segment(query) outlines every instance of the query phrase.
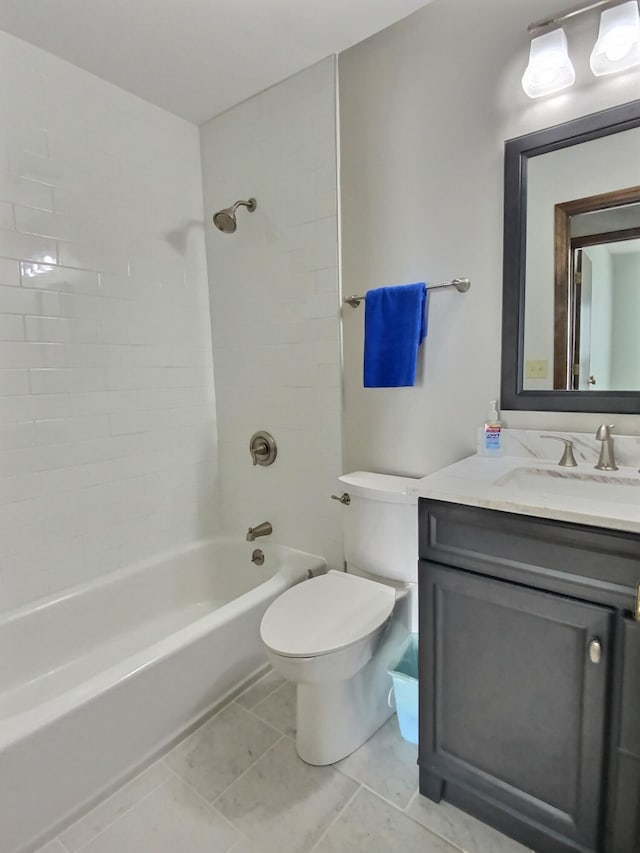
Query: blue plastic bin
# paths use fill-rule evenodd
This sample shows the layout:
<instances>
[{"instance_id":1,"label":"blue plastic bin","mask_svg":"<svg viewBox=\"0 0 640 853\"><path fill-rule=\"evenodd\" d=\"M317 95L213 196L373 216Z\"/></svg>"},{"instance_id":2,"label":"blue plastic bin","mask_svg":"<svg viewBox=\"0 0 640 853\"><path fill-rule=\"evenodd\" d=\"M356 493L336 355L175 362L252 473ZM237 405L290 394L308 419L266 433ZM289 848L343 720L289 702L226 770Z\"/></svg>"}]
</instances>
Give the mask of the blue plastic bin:
<instances>
[{"instance_id":1,"label":"blue plastic bin","mask_svg":"<svg viewBox=\"0 0 640 853\"><path fill-rule=\"evenodd\" d=\"M401 655L396 665L388 670L392 678L396 709L401 735L407 741L416 744L418 743L418 634L414 633L409 635L401 650Z\"/></svg>"}]
</instances>

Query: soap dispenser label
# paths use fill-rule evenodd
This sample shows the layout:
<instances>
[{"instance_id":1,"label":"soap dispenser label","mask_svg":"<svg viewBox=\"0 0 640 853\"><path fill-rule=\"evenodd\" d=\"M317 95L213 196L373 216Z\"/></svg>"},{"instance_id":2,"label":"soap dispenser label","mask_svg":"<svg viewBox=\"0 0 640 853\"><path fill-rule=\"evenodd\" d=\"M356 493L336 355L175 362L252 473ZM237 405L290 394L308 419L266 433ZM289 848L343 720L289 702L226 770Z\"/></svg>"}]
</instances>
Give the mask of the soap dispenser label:
<instances>
[{"instance_id":1,"label":"soap dispenser label","mask_svg":"<svg viewBox=\"0 0 640 853\"><path fill-rule=\"evenodd\" d=\"M485 447L490 450L492 449L496 450L500 449L501 426L497 426L485 425Z\"/></svg>"}]
</instances>

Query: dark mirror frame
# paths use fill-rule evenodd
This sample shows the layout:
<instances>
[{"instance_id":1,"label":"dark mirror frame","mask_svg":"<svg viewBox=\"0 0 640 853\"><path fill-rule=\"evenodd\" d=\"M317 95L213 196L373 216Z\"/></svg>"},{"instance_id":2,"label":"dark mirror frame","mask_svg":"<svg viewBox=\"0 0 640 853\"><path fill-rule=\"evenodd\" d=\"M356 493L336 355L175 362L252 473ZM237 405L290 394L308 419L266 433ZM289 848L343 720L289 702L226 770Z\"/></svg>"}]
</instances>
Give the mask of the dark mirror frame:
<instances>
[{"instance_id":1,"label":"dark mirror frame","mask_svg":"<svg viewBox=\"0 0 640 853\"><path fill-rule=\"evenodd\" d=\"M640 100L631 102L510 140L505 143L504 186L504 222L501 387L501 409L507 410L582 412L604 412L640 414L640 391L604 391L524 390L524 324L526 269L527 189L527 172L528 160L533 157L640 126Z\"/></svg>"}]
</instances>

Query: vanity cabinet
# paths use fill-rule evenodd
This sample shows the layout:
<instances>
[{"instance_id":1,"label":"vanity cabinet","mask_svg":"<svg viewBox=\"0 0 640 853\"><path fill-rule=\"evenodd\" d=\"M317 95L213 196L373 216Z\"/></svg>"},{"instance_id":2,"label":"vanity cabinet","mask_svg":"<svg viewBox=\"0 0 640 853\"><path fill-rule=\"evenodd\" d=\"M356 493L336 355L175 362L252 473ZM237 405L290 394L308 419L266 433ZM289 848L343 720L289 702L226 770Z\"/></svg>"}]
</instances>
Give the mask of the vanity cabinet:
<instances>
[{"instance_id":1,"label":"vanity cabinet","mask_svg":"<svg viewBox=\"0 0 640 853\"><path fill-rule=\"evenodd\" d=\"M420 722L419 755L421 793L438 802L442 797L541 853L585 852L622 853L640 852L640 625L630 618L640 567L640 537L421 498L419 592L420 614Z\"/></svg>"},{"instance_id":2,"label":"vanity cabinet","mask_svg":"<svg viewBox=\"0 0 640 853\"><path fill-rule=\"evenodd\" d=\"M616 769L611 801L611 843L609 849L614 853L640 853L640 623L625 619L622 626L622 673L621 722L618 746L612 761Z\"/></svg>"}]
</instances>

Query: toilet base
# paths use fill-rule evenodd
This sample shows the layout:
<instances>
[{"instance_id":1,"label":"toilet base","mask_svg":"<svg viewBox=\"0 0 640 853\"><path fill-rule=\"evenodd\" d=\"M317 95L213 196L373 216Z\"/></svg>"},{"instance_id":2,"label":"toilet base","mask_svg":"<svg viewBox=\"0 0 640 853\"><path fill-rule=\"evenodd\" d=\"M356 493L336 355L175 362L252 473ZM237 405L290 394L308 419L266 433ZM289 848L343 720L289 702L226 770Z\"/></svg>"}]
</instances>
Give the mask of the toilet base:
<instances>
[{"instance_id":1,"label":"toilet base","mask_svg":"<svg viewBox=\"0 0 640 853\"><path fill-rule=\"evenodd\" d=\"M297 683L297 723L296 750L301 759L310 765L326 765L334 763L352 753L374 734L395 713L388 703L388 695L392 682L385 665L386 661L376 656L363 668L351 678L338 682L313 684Z\"/></svg>"}]
</instances>

